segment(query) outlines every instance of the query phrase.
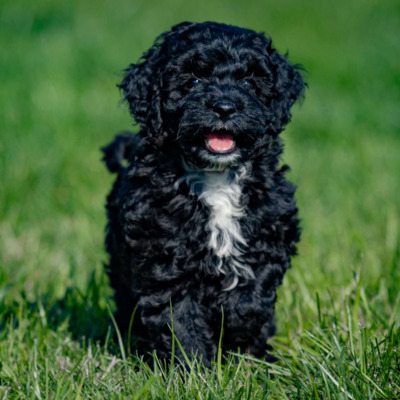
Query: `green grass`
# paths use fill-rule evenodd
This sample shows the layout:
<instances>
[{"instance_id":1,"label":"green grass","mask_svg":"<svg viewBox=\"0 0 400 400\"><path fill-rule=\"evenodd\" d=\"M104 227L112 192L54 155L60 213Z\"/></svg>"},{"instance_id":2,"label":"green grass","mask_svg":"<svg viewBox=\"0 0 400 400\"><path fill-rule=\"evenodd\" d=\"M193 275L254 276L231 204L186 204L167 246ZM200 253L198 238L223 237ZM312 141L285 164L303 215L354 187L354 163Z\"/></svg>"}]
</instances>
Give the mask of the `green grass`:
<instances>
[{"instance_id":1,"label":"green grass","mask_svg":"<svg viewBox=\"0 0 400 400\"><path fill-rule=\"evenodd\" d=\"M146 399L400 399L400 90L400 4L394 0L326 1L236 0L209 1L86 1L52 2L44 0L2 0L0 10L0 399ZM232 357L208 371L196 363L186 372L176 366L146 365L126 351L114 337L114 328L108 309L112 293L102 267L107 258L103 250L104 200L113 180L100 161L99 148L110 141L116 131L129 128L132 123L125 106L119 106L119 94L115 86L121 78L120 70L138 58L158 33L183 20L214 20L246 26L270 34L281 51L290 50L291 61L305 65L309 87L304 105L295 107L293 121L283 134L286 144L284 159L293 168L290 177L297 185L303 232L300 252L280 289L277 303L278 335L271 341L279 361L272 365L246 357Z\"/></svg>"}]
</instances>

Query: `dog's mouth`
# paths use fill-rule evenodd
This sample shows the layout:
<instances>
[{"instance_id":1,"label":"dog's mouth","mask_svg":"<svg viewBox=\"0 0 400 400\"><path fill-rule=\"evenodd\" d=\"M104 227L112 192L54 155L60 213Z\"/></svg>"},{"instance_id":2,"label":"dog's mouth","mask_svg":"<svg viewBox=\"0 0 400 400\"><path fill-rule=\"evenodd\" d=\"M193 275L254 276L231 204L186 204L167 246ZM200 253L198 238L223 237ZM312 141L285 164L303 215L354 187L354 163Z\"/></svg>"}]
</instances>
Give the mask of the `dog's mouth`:
<instances>
[{"instance_id":1,"label":"dog's mouth","mask_svg":"<svg viewBox=\"0 0 400 400\"><path fill-rule=\"evenodd\" d=\"M236 147L236 143L232 134L227 132L213 132L205 134L205 144L207 149L212 152L218 154L226 154L234 151Z\"/></svg>"}]
</instances>

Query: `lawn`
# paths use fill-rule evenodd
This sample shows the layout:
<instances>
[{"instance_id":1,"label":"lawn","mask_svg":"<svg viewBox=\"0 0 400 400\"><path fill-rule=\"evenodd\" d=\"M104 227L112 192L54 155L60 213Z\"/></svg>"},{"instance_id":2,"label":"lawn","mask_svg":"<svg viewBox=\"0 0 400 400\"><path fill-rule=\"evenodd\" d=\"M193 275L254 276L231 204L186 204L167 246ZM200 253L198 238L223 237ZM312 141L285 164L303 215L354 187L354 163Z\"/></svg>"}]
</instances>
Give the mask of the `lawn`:
<instances>
[{"instance_id":1,"label":"lawn","mask_svg":"<svg viewBox=\"0 0 400 400\"><path fill-rule=\"evenodd\" d=\"M375 399L400 399L400 3L394 0L324 1L273 0L169 1L89 1L1 0L0 11L0 399ZM298 187L297 195L303 231L299 252L279 291L277 306L278 333L271 343L279 362L271 364L245 357L217 360L210 371L195 363L187 371L173 365L145 364L130 354L128 342L114 338L112 291L102 268L107 259L103 246L105 220L104 203L113 179L102 164L99 148L109 142L118 130L130 129L132 121L115 85L121 80L121 70L138 59L159 33L184 20L213 20L245 26L271 35L278 50L289 51L291 61L305 65L308 88L303 105L295 106L292 122L283 134L286 145L283 161L291 166L290 178Z\"/></svg>"}]
</instances>

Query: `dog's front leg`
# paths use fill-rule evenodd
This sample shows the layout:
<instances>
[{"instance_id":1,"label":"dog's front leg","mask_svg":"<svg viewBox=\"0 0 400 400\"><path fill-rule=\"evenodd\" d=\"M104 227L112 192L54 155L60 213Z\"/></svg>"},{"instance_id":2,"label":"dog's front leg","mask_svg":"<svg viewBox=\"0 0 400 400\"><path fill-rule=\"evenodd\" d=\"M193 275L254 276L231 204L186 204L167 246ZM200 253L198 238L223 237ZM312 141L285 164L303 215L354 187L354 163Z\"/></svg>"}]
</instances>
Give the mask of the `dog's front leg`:
<instances>
[{"instance_id":1,"label":"dog's front leg","mask_svg":"<svg viewBox=\"0 0 400 400\"><path fill-rule=\"evenodd\" d=\"M181 361L185 363L185 356L192 360L195 355L202 360L205 366L210 366L212 359L216 352L214 333L206 321L206 310L193 299L186 297L173 301L160 312L159 310L155 313L148 309L142 316L142 322L146 326L149 337L160 359L170 359L174 345L175 356Z\"/></svg>"},{"instance_id":2,"label":"dog's front leg","mask_svg":"<svg viewBox=\"0 0 400 400\"><path fill-rule=\"evenodd\" d=\"M268 347L267 340L274 335L275 330L274 306L276 298L276 290L275 285L269 286L259 275L258 280L234 289L231 293L227 293L225 302L223 303L224 313L224 345L229 349L235 351L239 350L244 353L249 353L259 358L268 357Z\"/></svg>"}]
</instances>

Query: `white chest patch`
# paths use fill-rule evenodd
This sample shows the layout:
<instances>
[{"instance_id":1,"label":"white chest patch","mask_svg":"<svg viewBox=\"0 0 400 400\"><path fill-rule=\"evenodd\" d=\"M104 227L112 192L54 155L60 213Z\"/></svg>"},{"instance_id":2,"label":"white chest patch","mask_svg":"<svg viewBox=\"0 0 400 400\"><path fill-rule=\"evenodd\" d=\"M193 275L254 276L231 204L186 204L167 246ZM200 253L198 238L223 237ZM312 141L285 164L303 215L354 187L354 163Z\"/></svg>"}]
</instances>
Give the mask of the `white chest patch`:
<instances>
[{"instance_id":1,"label":"white chest patch","mask_svg":"<svg viewBox=\"0 0 400 400\"><path fill-rule=\"evenodd\" d=\"M246 173L245 169L233 176L227 171L194 172L192 171L186 174L184 179L188 184L191 190L199 195L199 200L203 202L210 210L210 216L206 228L210 232L208 246L215 256L216 260L216 268L220 273L226 274L230 268L234 274L234 280L230 287L224 290L231 290L236 286L240 277L247 279L254 279L254 274L243 258L243 252L247 244L242 234L239 219L244 216L244 211L241 205L241 183Z\"/></svg>"}]
</instances>

